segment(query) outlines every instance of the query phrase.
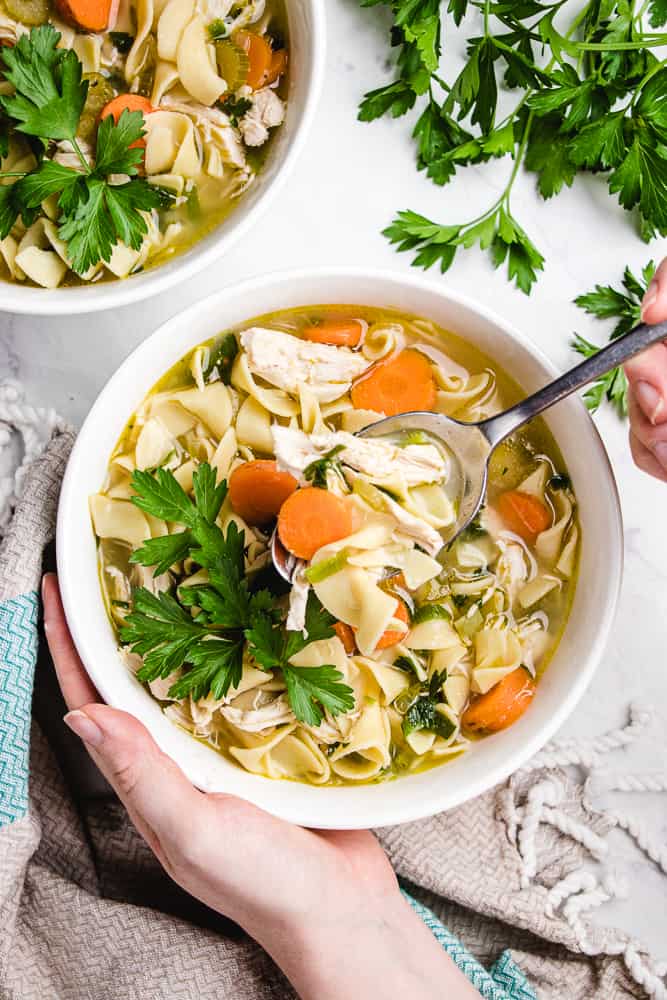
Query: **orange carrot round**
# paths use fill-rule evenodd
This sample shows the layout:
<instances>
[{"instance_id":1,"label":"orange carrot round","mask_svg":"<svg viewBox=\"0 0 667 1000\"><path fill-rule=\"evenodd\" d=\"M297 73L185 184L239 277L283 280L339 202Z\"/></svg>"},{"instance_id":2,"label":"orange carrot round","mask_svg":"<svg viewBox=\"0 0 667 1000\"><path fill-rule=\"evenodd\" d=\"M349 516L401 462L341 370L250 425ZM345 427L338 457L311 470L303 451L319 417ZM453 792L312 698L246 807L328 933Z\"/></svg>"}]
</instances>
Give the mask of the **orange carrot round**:
<instances>
[{"instance_id":1,"label":"orange carrot round","mask_svg":"<svg viewBox=\"0 0 667 1000\"><path fill-rule=\"evenodd\" d=\"M354 632L351 626L338 620L333 627L337 636L341 641L348 655L354 654L356 650L356 644Z\"/></svg>"},{"instance_id":2,"label":"orange carrot round","mask_svg":"<svg viewBox=\"0 0 667 1000\"><path fill-rule=\"evenodd\" d=\"M306 487L293 493L281 507L278 519L278 531L281 542L290 552L301 559L310 560L321 547L339 540L351 534L353 530L352 509L347 501L324 489L313 487Z\"/></svg>"},{"instance_id":3,"label":"orange carrot round","mask_svg":"<svg viewBox=\"0 0 667 1000\"><path fill-rule=\"evenodd\" d=\"M126 93L117 96L106 105L102 110L100 114L100 121L107 117L111 116L117 124L123 111L139 111L146 115L155 110L149 100L141 95ZM141 138L131 144L129 148L145 148L146 144L145 139Z\"/></svg>"},{"instance_id":4,"label":"orange carrot round","mask_svg":"<svg viewBox=\"0 0 667 1000\"><path fill-rule=\"evenodd\" d=\"M353 385L351 395L353 404L356 409L367 409L383 413L389 416L416 410L432 410L436 401L436 386L431 367L426 356L415 350L407 349L385 361L378 362Z\"/></svg>"},{"instance_id":5,"label":"orange carrot round","mask_svg":"<svg viewBox=\"0 0 667 1000\"><path fill-rule=\"evenodd\" d=\"M64 20L87 31L96 32L105 31L115 16L115 10L112 17L112 9L117 7L117 3L114 4L113 0L56 0L56 10Z\"/></svg>"},{"instance_id":6,"label":"orange carrot round","mask_svg":"<svg viewBox=\"0 0 667 1000\"><path fill-rule=\"evenodd\" d=\"M297 482L291 474L279 470L275 461L267 460L255 460L239 465L232 473L229 479L229 495L233 510L251 526L264 526L277 516L286 499L297 489Z\"/></svg>"},{"instance_id":7,"label":"orange carrot round","mask_svg":"<svg viewBox=\"0 0 667 1000\"><path fill-rule=\"evenodd\" d=\"M508 528L529 543L534 542L538 534L550 527L552 520L552 515L546 505L535 496L516 490L511 490L504 493L498 498L497 505L498 511Z\"/></svg>"},{"instance_id":8,"label":"orange carrot round","mask_svg":"<svg viewBox=\"0 0 667 1000\"><path fill-rule=\"evenodd\" d=\"M269 85L276 81L286 72L288 57L285 49L281 49L272 52L271 62L269 68L264 84Z\"/></svg>"},{"instance_id":9,"label":"orange carrot round","mask_svg":"<svg viewBox=\"0 0 667 1000\"><path fill-rule=\"evenodd\" d=\"M376 645L376 650L384 649L392 646L403 640L407 633L407 629L402 631L392 628L386 630L380 637ZM393 616L402 622L408 627L410 619L408 608L403 600L397 599L397 605Z\"/></svg>"},{"instance_id":10,"label":"orange carrot round","mask_svg":"<svg viewBox=\"0 0 667 1000\"><path fill-rule=\"evenodd\" d=\"M304 339L314 342L336 346L356 347L360 341L363 329L361 323L356 320L329 320L304 328L303 333Z\"/></svg>"},{"instance_id":11,"label":"orange carrot round","mask_svg":"<svg viewBox=\"0 0 667 1000\"><path fill-rule=\"evenodd\" d=\"M531 702L536 690L535 682L525 668L520 667L507 675L486 693L475 698L463 714L462 719L464 727L473 732L496 732L511 726L525 711Z\"/></svg>"},{"instance_id":12,"label":"orange carrot round","mask_svg":"<svg viewBox=\"0 0 667 1000\"><path fill-rule=\"evenodd\" d=\"M233 37L233 41L245 51L249 60L249 67L245 84L255 90L259 89L267 83L267 79L271 70L274 53L268 41L262 36L246 30L238 30Z\"/></svg>"}]
</instances>

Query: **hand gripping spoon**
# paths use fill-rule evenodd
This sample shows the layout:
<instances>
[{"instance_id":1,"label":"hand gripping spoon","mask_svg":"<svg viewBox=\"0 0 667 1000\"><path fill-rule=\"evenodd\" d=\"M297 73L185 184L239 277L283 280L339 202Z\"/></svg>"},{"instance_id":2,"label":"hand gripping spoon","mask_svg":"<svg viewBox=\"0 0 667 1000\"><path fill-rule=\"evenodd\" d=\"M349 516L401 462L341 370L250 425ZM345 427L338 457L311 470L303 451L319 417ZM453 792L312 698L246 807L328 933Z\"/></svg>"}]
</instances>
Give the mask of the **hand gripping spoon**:
<instances>
[{"instance_id":1,"label":"hand gripping spoon","mask_svg":"<svg viewBox=\"0 0 667 1000\"><path fill-rule=\"evenodd\" d=\"M531 419L578 390L643 351L656 342L667 339L667 321L651 326L641 324L558 378L511 408L478 423L465 423L431 411L414 411L385 418L357 432L357 436L370 438L401 435L408 431L420 431L443 444L451 459L451 475L452 495L458 495L459 501L456 522L441 531L444 543L450 543L463 531L479 511L486 491L489 459L495 448L511 434ZM275 531L272 543L272 557L277 570L287 581L292 579L296 561L284 548Z\"/></svg>"}]
</instances>

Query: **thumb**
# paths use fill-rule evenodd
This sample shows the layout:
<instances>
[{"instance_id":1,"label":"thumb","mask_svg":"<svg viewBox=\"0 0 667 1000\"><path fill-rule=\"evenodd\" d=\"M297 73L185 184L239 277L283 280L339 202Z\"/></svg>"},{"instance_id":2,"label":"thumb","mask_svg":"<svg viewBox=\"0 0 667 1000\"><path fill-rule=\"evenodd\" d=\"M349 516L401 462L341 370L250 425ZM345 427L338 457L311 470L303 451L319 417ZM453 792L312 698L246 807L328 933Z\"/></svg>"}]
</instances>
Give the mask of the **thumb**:
<instances>
[{"instance_id":1,"label":"thumb","mask_svg":"<svg viewBox=\"0 0 667 1000\"><path fill-rule=\"evenodd\" d=\"M127 809L134 824L170 874L179 867L180 856L201 819L204 796L192 786L178 766L160 750L148 731L134 716L101 704L89 704L66 715L64 721L83 741L92 757Z\"/></svg>"}]
</instances>

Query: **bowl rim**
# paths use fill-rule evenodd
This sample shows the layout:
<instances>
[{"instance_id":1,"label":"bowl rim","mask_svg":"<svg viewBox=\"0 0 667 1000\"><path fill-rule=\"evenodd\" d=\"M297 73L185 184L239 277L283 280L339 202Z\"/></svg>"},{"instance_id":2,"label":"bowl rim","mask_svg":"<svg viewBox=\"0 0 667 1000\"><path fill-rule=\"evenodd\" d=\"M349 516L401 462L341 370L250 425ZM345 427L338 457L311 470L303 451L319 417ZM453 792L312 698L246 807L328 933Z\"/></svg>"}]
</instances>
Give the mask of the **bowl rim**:
<instances>
[{"instance_id":1,"label":"bowl rim","mask_svg":"<svg viewBox=\"0 0 667 1000\"><path fill-rule=\"evenodd\" d=\"M95 662L95 638L76 613L76 583L67 571L66 546L75 541L81 525L72 520L72 509L76 502L77 483L76 468L93 443L97 414L110 395L117 395L128 372L152 357L160 338L185 325L191 317L192 348L204 338L196 333L199 314L205 315L209 309L222 309L227 301L246 297L252 303L254 293L268 289L340 280L380 282L399 291L407 287L416 294L433 295L480 317L497 328L506 338L519 344L551 377L561 374L554 364L528 337L489 308L433 279L384 269L346 266L290 269L234 283L183 310L159 326L122 363L106 383L89 412L74 445L63 480L58 509L56 536L57 562L64 608L77 651L104 701L114 705L114 688L99 671L86 665ZM386 818L373 815L373 805L355 803L353 819L338 815L335 822L317 816L318 809L283 802L269 807L249 794L247 798L285 820L314 828L361 829L414 821L460 805L506 780L548 743L582 698L604 654L619 602L623 565L623 527L619 494L611 464L599 432L580 398L572 398L589 430L600 473L607 480L613 535L609 540L609 563L604 600L583 666L543 726L528 734L520 746L507 756L498 755L498 761L478 778L461 784L457 794L443 784L439 804L435 790L429 793L426 804L408 804L397 795ZM176 761L192 782L202 788L201 777L188 761ZM162 744L162 749L169 754L170 749Z\"/></svg>"},{"instance_id":2,"label":"bowl rim","mask_svg":"<svg viewBox=\"0 0 667 1000\"><path fill-rule=\"evenodd\" d=\"M326 20L324 0L301 0L308 6L312 19L312 31L307 34L309 46L308 73L305 82L303 108L286 145L285 155L276 168L274 176L250 207L244 208L244 198L240 200L228 230L216 236L219 226L206 234L190 248L165 263L138 275L97 284L71 288L42 289L0 280L0 311L24 315L46 316L77 315L119 308L148 299L164 291L173 289L223 256L241 239L271 206L291 174L304 146L311 129L323 89L327 53Z\"/></svg>"}]
</instances>

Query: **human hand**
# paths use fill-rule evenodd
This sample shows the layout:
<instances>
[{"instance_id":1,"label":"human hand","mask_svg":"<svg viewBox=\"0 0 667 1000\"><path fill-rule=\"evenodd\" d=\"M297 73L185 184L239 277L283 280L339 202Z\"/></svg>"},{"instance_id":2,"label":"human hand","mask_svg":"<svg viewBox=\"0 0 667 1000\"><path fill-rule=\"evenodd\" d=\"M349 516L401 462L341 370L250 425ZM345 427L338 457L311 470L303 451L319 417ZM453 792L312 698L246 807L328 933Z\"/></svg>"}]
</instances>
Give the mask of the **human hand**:
<instances>
[{"instance_id":1,"label":"human hand","mask_svg":"<svg viewBox=\"0 0 667 1000\"><path fill-rule=\"evenodd\" d=\"M635 464L642 470L657 478L667 482L667 340L653 346L627 363L625 369L629 384L630 447ZM665 258L657 270L643 301L642 318L645 323L654 324L667 319L667 258Z\"/></svg>"},{"instance_id":2,"label":"human hand","mask_svg":"<svg viewBox=\"0 0 667 1000\"><path fill-rule=\"evenodd\" d=\"M74 648L65 619L55 574L46 574L43 583L45 633L68 711L65 721L78 736L127 809L131 820L172 879L206 905L237 922L273 956L304 1000L341 1000L352 995L377 1000L408 996L415 1000L447 996L469 1000L480 997L400 894L395 875L377 839L368 831L310 831L279 820L237 797L221 794L203 794L193 787L173 761L159 750L146 728L133 716L99 703L99 698Z\"/></svg>"}]
</instances>

